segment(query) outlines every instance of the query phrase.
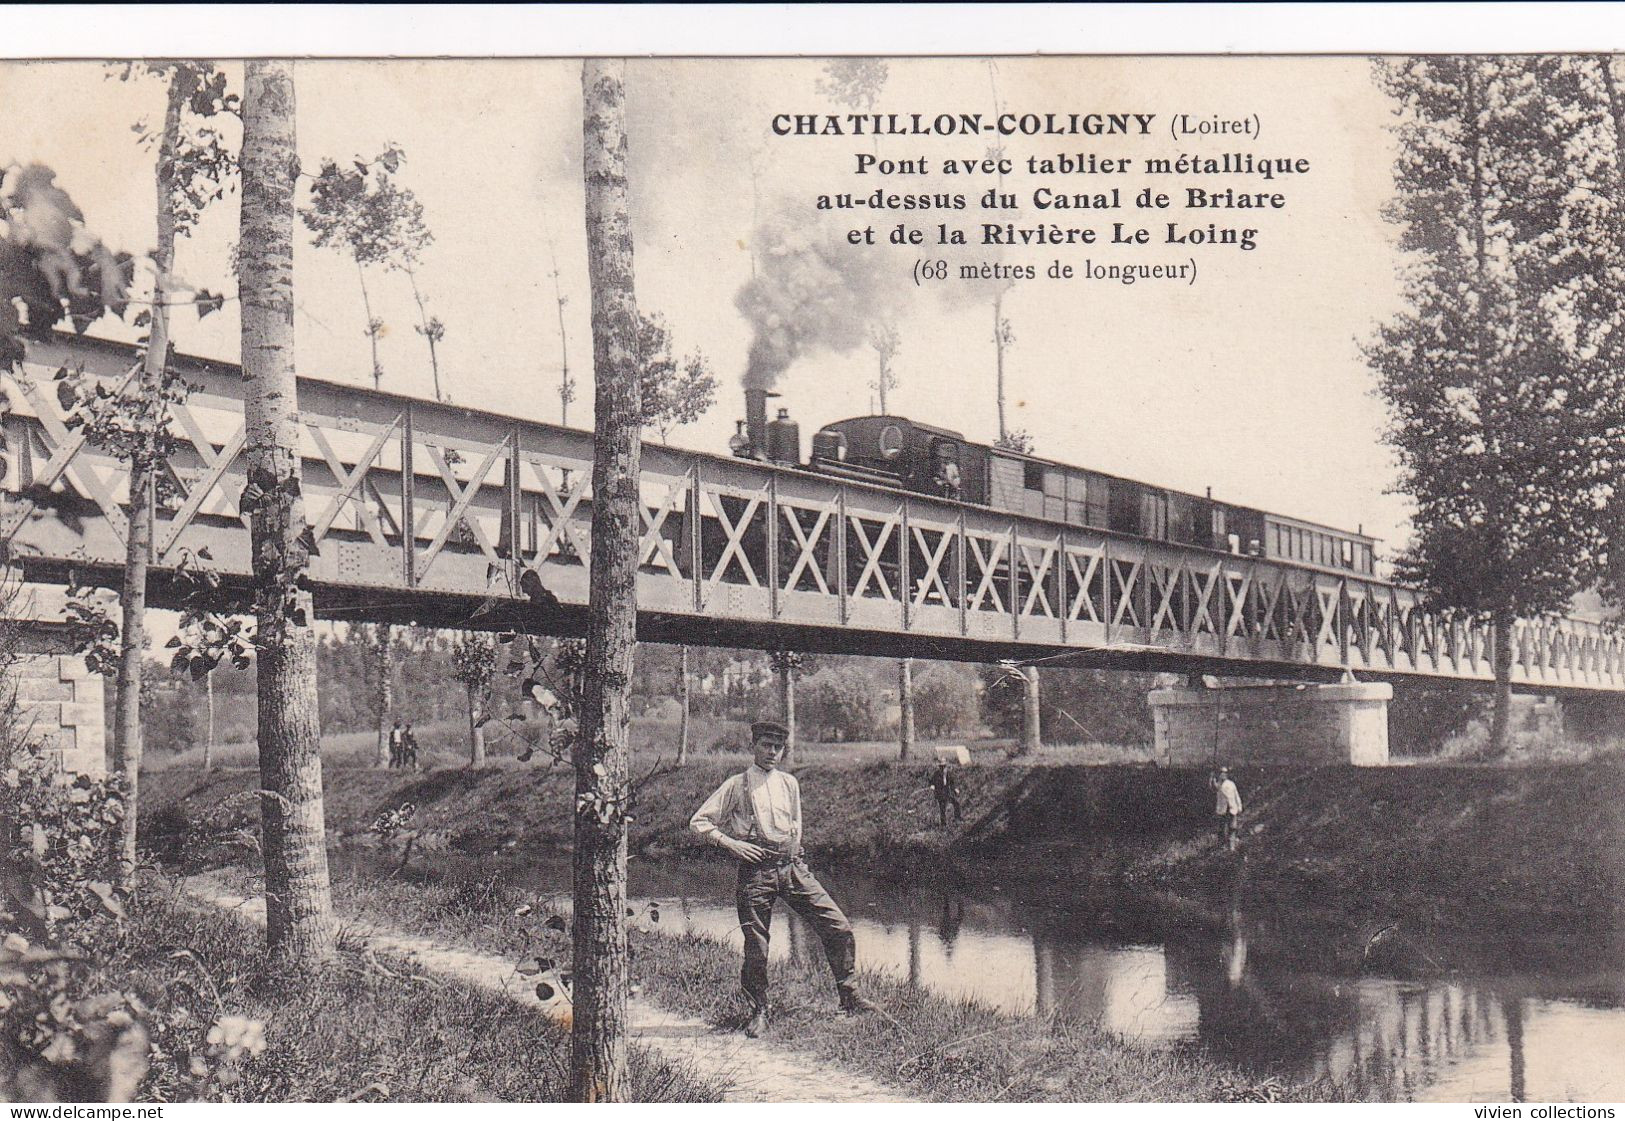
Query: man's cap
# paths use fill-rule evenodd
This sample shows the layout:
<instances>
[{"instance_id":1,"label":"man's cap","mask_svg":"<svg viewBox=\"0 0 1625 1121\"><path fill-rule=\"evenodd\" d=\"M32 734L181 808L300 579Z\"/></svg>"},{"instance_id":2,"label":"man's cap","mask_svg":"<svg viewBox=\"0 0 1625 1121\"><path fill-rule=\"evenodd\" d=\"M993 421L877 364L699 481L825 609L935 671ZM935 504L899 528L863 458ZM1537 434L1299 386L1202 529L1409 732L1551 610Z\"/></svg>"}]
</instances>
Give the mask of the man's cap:
<instances>
[{"instance_id":1,"label":"man's cap","mask_svg":"<svg viewBox=\"0 0 1625 1121\"><path fill-rule=\"evenodd\" d=\"M789 731L786 725L775 721L758 721L751 725L752 739L756 740L766 738L775 738L788 741Z\"/></svg>"}]
</instances>

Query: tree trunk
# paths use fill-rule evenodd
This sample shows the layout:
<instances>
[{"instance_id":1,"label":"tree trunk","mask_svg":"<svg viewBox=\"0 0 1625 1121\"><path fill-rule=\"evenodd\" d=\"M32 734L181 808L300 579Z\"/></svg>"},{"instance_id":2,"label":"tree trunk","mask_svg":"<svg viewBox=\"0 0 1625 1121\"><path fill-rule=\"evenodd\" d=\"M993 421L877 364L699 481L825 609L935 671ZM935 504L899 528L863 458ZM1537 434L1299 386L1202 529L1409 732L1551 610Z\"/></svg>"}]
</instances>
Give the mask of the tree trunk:
<instances>
[{"instance_id":1,"label":"tree trunk","mask_svg":"<svg viewBox=\"0 0 1625 1121\"><path fill-rule=\"evenodd\" d=\"M252 60L244 64L240 281L247 476L258 499L244 499L250 518L257 638L258 739L269 947L274 955L296 969L313 965L331 956L335 938L324 833L316 654L309 592L303 587L310 559L302 539L309 531L300 489L299 420L294 361L293 230L296 160L294 83L288 61Z\"/></svg>"},{"instance_id":2,"label":"tree trunk","mask_svg":"<svg viewBox=\"0 0 1625 1121\"><path fill-rule=\"evenodd\" d=\"M1492 669L1494 681L1492 715L1488 753L1494 757L1504 755L1508 748L1510 726L1513 613L1499 610L1493 617Z\"/></svg>"},{"instance_id":3,"label":"tree trunk","mask_svg":"<svg viewBox=\"0 0 1625 1121\"><path fill-rule=\"evenodd\" d=\"M1041 745L1041 728L1039 672L1037 666L1026 666L1021 670L1025 680L1022 737L1019 755L1031 755L1036 753Z\"/></svg>"},{"instance_id":4,"label":"tree trunk","mask_svg":"<svg viewBox=\"0 0 1625 1121\"><path fill-rule=\"evenodd\" d=\"M689 647L685 645L680 648L680 698L681 702L679 732L676 756L676 765L681 766L687 763L689 750L691 699L690 656Z\"/></svg>"},{"instance_id":5,"label":"tree trunk","mask_svg":"<svg viewBox=\"0 0 1625 1121\"><path fill-rule=\"evenodd\" d=\"M375 685L375 706L377 713L377 745L374 764L381 768L388 768L390 761L390 739L392 723L393 679L392 649L393 643L392 625L387 624L375 624L371 636L374 667L377 678Z\"/></svg>"},{"instance_id":6,"label":"tree trunk","mask_svg":"<svg viewBox=\"0 0 1625 1121\"><path fill-rule=\"evenodd\" d=\"M139 779L142 741L141 712L142 665L146 646L145 618L148 572L152 549L155 494L154 431L142 431L142 446L131 459L126 564L121 598L122 616L120 660L116 677L113 755L114 767L126 777L128 806L121 825L120 887L127 892L134 888L136 867ZM180 138L181 114L195 83L195 71L187 64L176 64L170 77L162 138L155 173L157 237L152 259L155 275L150 332L137 389L139 400L152 403L161 395L169 348L169 317L165 302L173 266L177 223L174 202L175 159ZM145 417L137 422L146 430Z\"/></svg>"},{"instance_id":7,"label":"tree trunk","mask_svg":"<svg viewBox=\"0 0 1625 1121\"><path fill-rule=\"evenodd\" d=\"M908 761L915 743L915 721L912 667L912 659L905 658L898 661L899 679L899 761Z\"/></svg>"},{"instance_id":8,"label":"tree trunk","mask_svg":"<svg viewBox=\"0 0 1625 1121\"><path fill-rule=\"evenodd\" d=\"M996 395L998 440L1002 443L1006 440L1007 434L1005 403L1004 336L1002 310L1003 291L999 290L993 298L994 338L996 349Z\"/></svg>"},{"instance_id":9,"label":"tree trunk","mask_svg":"<svg viewBox=\"0 0 1625 1121\"><path fill-rule=\"evenodd\" d=\"M212 672L205 677L206 687L207 720L206 737L204 749L203 766L206 771L213 769L213 751L215 744L215 701Z\"/></svg>"},{"instance_id":10,"label":"tree trunk","mask_svg":"<svg viewBox=\"0 0 1625 1121\"><path fill-rule=\"evenodd\" d=\"M788 732L783 760L787 765L795 762L797 741L795 707L795 661L792 655L782 655L777 661L779 694L781 719Z\"/></svg>"},{"instance_id":11,"label":"tree trunk","mask_svg":"<svg viewBox=\"0 0 1625 1121\"><path fill-rule=\"evenodd\" d=\"M640 522L639 472L641 409L636 347L638 326L626 176L627 147L622 60L590 59L583 63L585 195L594 361L595 421L587 667L578 741L573 752L577 793L573 858L573 1009L571 1097L578 1102L625 1101L628 1097L626 1054L628 975L626 919L626 810L629 793L628 696L636 643L636 577Z\"/></svg>"},{"instance_id":12,"label":"tree trunk","mask_svg":"<svg viewBox=\"0 0 1625 1121\"><path fill-rule=\"evenodd\" d=\"M486 761L485 741L483 727L480 722L480 718L483 714L477 696L476 689L472 686L466 687L470 750L470 767L477 768L484 766Z\"/></svg>"}]
</instances>

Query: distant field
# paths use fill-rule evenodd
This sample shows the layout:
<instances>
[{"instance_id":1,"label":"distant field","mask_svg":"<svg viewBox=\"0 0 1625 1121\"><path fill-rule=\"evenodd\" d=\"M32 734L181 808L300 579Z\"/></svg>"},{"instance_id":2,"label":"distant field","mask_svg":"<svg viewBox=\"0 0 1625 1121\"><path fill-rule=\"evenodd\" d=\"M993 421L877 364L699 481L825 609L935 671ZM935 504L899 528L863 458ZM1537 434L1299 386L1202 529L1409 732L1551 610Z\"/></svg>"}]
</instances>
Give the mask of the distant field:
<instances>
[{"instance_id":1,"label":"distant field","mask_svg":"<svg viewBox=\"0 0 1625 1121\"><path fill-rule=\"evenodd\" d=\"M463 767L469 762L468 731L465 722L449 721L414 728L419 741L419 767L423 770ZM690 755L696 758L748 759L749 729L745 722L695 718L690 725ZM1030 765L1063 765L1152 762L1151 745L1045 745L1036 756L1022 761ZM861 765L897 759L898 748L895 740L844 743L799 743L798 761L834 765ZM632 722L633 758L650 766L658 758L669 761L676 755L677 722L635 717ZM376 752L376 732L334 733L323 737L323 759L326 766L339 768L374 767ZM1015 749L1013 739L916 741L915 756L928 760L936 743L965 745L978 763L1000 762ZM517 734L495 721L485 725L488 766L524 766L513 758L522 745ZM170 754L160 749L148 752L143 764L145 770L198 769L204 764L201 747ZM257 748L251 741L217 745L213 765L228 768L257 767ZM525 729L536 736L540 728Z\"/></svg>"}]
</instances>

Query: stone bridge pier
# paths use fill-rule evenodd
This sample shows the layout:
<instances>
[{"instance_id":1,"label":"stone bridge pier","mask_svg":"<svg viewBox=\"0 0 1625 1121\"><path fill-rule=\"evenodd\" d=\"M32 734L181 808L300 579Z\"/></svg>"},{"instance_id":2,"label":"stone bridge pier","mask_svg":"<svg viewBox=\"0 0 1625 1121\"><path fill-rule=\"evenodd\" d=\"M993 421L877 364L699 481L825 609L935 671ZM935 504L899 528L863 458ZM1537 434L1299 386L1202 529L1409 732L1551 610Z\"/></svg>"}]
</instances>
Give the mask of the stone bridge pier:
<instances>
[{"instance_id":1,"label":"stone bridge pier","mask_svg":"<svg viewBox=\"0 0 1625 1121\"><path fill-rule=\"evenodd\" d=\"M86 668L84 657L68 651L64 622L65 589L48 585L11 583L16 589L0 624L10 628L15 661L7 673L8 685L14 688L21 726L55 755L63 772L101 777L107 770L103 679Z\"/></svg>"},{"instance_id":2,"label":"stone bridge pier","mask_svg":"<svg viewBox=\"0 0 1625 1121\"><path fill-rule=\"evenodd\" d=\"M1154 719L1156 758L1167 765L1259 764L1264 763L1385 765L1389 758L1388 705L1393 696L1393 686L1384 683L1302 684L1294 683L1208 687L1198 678L1180 685L1156 690L1148 696Z\"/></svg>"}]
</instances>

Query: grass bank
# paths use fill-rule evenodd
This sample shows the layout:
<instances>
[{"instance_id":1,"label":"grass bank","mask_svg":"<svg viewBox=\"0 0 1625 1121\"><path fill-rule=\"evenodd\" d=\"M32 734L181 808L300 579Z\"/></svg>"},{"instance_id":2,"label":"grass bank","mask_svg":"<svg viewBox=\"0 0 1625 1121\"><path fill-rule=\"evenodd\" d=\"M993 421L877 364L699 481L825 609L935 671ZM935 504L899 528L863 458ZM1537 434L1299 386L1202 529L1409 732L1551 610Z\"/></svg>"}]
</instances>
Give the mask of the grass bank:
<instances>
[{"instance_id":1,"label":"grass bank","mask_svg":"<svg viewBox=\"0 0 1625 1121\"><path fill-rule=\"evenodd\" d=\"M99 948L77 982L85 993L119 992L136 996L146 1011L142 1018L156 1047L152 1064L138 1086L135 1101L565 1101L570 1049L568 1031L543 1014L474 987L417 975L407 962L356 952L354 941L346 939L336 960L315 977L293 978L266 958L263 928L204 905L190 903L160 878L152 878L131 908L129 920L115 940ZM718 1101L723 1090L641 1048L630 1055L631 1091L639 1101ZM264 1047L223 1066L208 1033L225 1016L262 1024Z\"/></svg>"},{"instance_id":2,"label":"grass bank","mask_svg":"<svg viewBox=\"0 0 1625 1121\"><path fill-rule=\"evenodd\" d=\"M916 1097L960 1101L1320 1101L1357 1099L1364 1088L1331 1080L1299 1085L1248 1076L1204 1058L1194 1050L1169 1050L1138 1045L1087 1025L1007 1015L976 1003L950 1000L918 990L888 975L865 971L859 979L888 1015L848 1019L835 1016L835 998L823 965L789 960L772 963L773 1013L767 1039L781 1048L831 1065L834 1079L842 1069L895 1086ZM335 882L335 901L348 930L362 937L371 927L394 930L503 956L519 965L541 958L548 967L569 956L568 941L545 901L492 881L424 884L341 876ZM709 937L665 934L646 912L632 920L632 980L642 997L732 1031L742 1024L737 950Z\"/></svg>"}]
</instances>

